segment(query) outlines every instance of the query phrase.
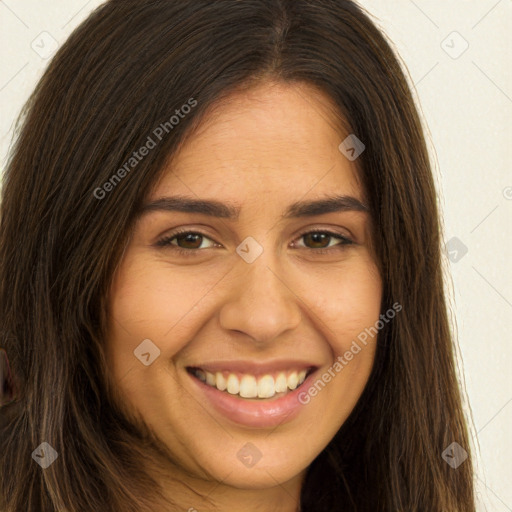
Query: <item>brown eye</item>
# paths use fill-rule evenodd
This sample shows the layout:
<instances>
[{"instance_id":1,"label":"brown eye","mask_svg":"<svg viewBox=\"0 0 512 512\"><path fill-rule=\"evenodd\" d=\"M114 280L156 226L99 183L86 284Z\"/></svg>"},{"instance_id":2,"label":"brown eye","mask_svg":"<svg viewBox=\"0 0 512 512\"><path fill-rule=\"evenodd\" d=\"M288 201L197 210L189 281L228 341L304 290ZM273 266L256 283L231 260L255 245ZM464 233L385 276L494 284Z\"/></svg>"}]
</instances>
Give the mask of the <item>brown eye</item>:
<instances>
[{"instance_id":1,"label":"brown eye","mask_svg":"<svg viewBox=\"0 0 512 512\"><path fill-rule=\"evenodd\" d=\"M214 247L215 242L207 236L199 232L185 231L171 234L158 241L156 245L159 247L169 247L176 250L186 252L186 251L195 252L200 249L206 249ZM201 247L206 240L211 242L210 246Z\"/></svg>"},{"instance_id":2,"label":"brown eye","mask_svg":"<svg viewBox=\"0 0 512 512\"><path fill-rule=\"evenodd\" d=\"M344 248L342 247L353 243L351 240L337 233L321 231L313 231L302 235L301 237L304 241L305 247L313 250L317 249ZM339 243L330 243L337 240Z\"/></svg>"},{"instance_id":3,"label":"brown eye","mask_svg":"<svg viewBox=\"0 0 512 512\"><path fill-rule=\"evenodd\" d=\"M328 243L331 238L333 238L329 235L324 233L309 233L304 236L304 240L306 245L311 248L323 248L328 247ZM327 246L326 244L327 241Z\"/></svg>"},{"instance_id":4,"label":"brown eye","mask_svg":"<svg viewBox=\"0 0 512 512\"><path fill-rule=\"evenodd\" d=\"M200 248L201 244L202 244L203 236L199 234L193 233L187 233L185 234L181 234L174 237L177 242L176 246L177 245L182 248L189 249L196 249Z\"/></svg>"}]
</instances>

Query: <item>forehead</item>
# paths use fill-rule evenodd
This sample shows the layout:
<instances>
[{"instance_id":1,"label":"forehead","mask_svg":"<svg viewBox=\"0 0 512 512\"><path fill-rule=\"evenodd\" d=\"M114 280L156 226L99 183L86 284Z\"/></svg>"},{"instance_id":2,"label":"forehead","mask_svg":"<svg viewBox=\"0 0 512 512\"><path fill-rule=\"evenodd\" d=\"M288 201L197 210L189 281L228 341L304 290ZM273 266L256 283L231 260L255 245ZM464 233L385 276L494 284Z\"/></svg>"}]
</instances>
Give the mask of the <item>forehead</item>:
<instances>
[{"instance_id":1,"label":"forehead","mask_svg":"<svg viewBox=\"0 0 512 512\"><path fill-rule=\"evenodd\" d=\"M151 196L153 198L172 193L204 195L226 198L238 203L250 201L294 200L307 194L319 196L336 192L362 198L363 192L360 186L356 164L348 160L338 149L341 142L348 135L332 101L319 90L308 84L260 84L251 90L234 94L218 104L206 114L199 127L173 158Z\"/></svg>"}]
</instances>

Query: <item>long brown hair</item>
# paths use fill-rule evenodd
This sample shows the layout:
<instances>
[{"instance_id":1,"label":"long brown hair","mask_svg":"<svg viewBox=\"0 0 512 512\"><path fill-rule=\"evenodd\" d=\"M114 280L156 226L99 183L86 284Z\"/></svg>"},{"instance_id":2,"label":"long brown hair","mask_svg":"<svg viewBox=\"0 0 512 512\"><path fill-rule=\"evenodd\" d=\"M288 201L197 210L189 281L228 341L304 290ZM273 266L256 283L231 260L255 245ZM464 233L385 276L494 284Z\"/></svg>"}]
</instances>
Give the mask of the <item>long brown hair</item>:
<instances>
[{"instance_id":1,"label":"long brown hair","mask_svg":"<svg viewBox=\"0 0 512 512\"><path fill-rule=\"evenodd\" d=\"M106 368L103 347L108 288L142 200L161 174L165 162L192 132L209 108L234 91L265 79L315 85L333 100L350 129L367 147L357 161L372 214L376 253L384 285L382 313L399 301L403 311L379 333L375 363L364 393L337 435L308 468L299 504L303 512L345 511L475 512L471 456L455 470L443 460L442 451L454 441L470 452L455 367L453 345L443 288L440 223L431 166L419 117L403 70L389 43L361 7L349 0L110 0L92 13L59 50L24 109L21 128L4 177L0 211L0 345L7 350L19 398L0 409L0 507L3 512L46 512L65 509L69 512L152 510L147 491L157 487L141 462L157 447L151 436L143 436L111 402L105 388ZM124 174L118 171L163 123L167 127L157 147ZM58 460L43 471L30 455L44 441L57 450ZM198 104L171 126L168 119L193 97Z\"/></svg>"}]
</instances>

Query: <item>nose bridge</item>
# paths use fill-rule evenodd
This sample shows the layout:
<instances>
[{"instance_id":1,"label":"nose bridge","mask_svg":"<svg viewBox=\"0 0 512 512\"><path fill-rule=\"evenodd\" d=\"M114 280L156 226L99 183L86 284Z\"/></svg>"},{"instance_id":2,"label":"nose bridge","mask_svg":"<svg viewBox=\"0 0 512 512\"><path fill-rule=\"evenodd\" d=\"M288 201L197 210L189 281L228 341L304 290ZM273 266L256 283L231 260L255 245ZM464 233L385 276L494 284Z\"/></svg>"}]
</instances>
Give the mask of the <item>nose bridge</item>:
<instances>
[{"instance_id":1,"label":"nose bridge","mask_svg":"<svg viewBox=\"0 0 512 512\"><path fill-rule=\"evenodd\" d=\"M274 255L269 249L265 249L250 264L242 256L234 268L233 284L229 297L224 303L220 312L220 322L224 329L242 331L254 339L262 341L269 340L277 337L284 332L294 328L299 324L301 317L298 299L290 289L280 271ZM241 243L241 248L247 248Z\"/></svg>"}]
</instances>

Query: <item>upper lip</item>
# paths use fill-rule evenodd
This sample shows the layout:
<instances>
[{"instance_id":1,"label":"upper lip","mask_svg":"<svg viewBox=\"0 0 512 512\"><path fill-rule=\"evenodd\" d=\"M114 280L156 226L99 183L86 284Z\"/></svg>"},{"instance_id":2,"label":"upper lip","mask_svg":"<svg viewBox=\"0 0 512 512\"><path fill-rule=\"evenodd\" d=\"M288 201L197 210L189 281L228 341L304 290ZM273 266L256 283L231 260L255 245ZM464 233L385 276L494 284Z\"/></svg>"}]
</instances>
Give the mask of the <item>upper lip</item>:
<instances>
[{"instance_id":1,"label":"upper lip","mask_svg":"<svg viewBox=\"0 0 512 512\"><path fill-rule=\"evenodd\" d=\"M213 373L225 371L236 373L248 374L258 376L279 371L298 370L296 371L315 369L320 366L305 360L294 360L288 359L286 360L277 360L265 362L247 361L238 360L236 361L216 361L191 365L187 366L187 368L201 369Z\"/></svg>"}]
</instances>

